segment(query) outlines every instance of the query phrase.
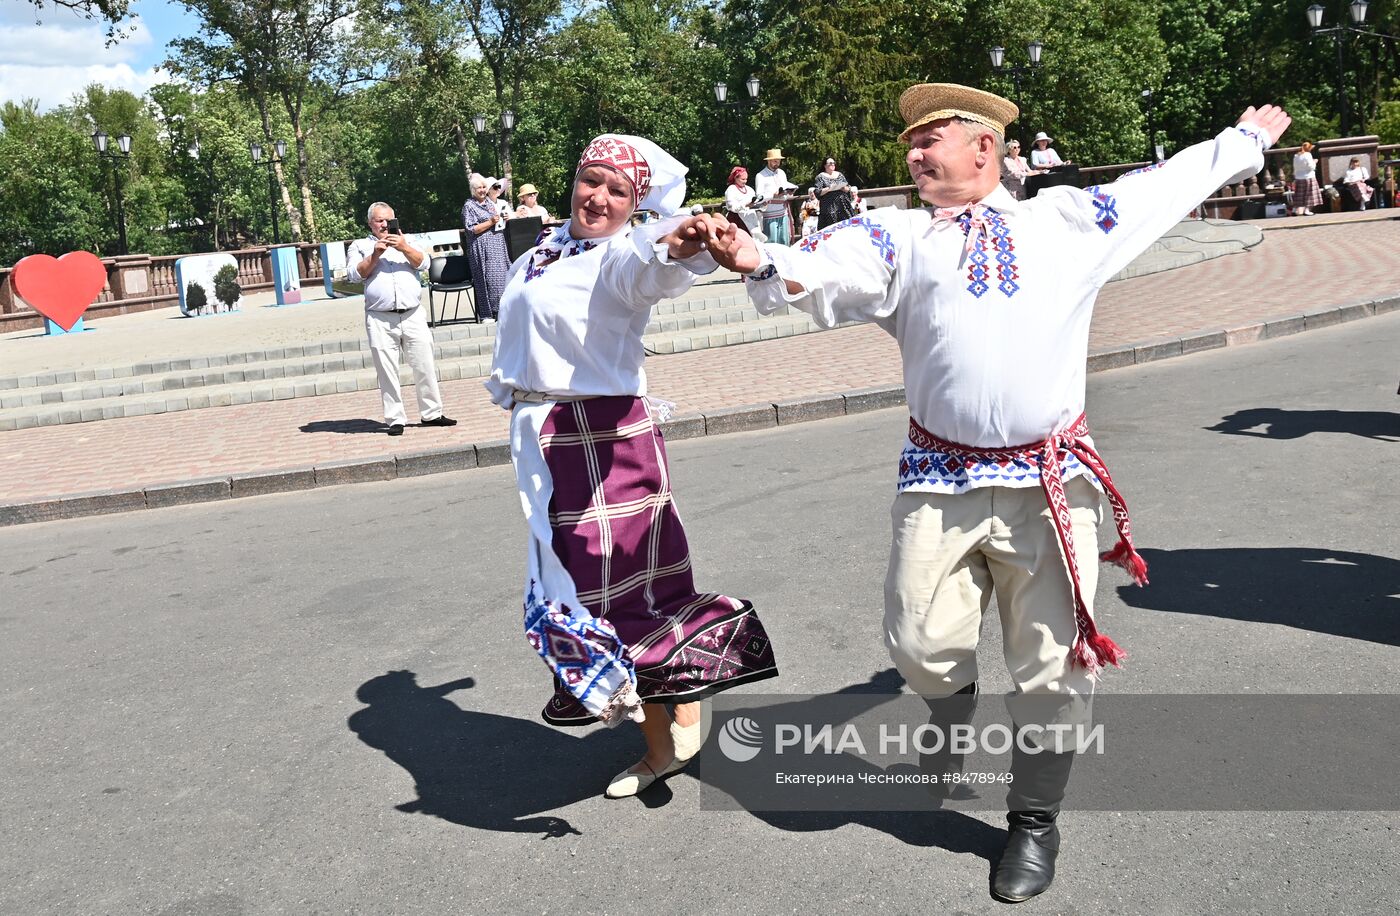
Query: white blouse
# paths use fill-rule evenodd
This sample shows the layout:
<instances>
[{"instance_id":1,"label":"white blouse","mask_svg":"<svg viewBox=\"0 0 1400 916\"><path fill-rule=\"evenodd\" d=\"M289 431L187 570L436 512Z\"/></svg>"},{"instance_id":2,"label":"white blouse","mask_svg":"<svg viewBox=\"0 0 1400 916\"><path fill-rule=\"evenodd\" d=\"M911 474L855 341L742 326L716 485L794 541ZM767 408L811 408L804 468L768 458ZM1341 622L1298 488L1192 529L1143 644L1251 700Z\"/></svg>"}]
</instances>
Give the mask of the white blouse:
<instances>
[{"instance_id":1,"label":"white blouse","mask_svg":"<svg viewBox=\"0 0 1400 916\"><path fill-rule=\"evenodd\" d=\"M741 189L737 185L731 184L726 188L724 195L726 209L731 212L737 213L746 207L754 200L756 193L753 187L747 186Z\"/></svg>"},{"instance_id":2,"label":"white blouse","mask_svg":"<svg viewBox=\"0 0 1400 916\"><path fill-rule=\"evenodd\" d=\"M1311 179L1315 177L1316 159L1309 153L1299 152L1293 156L1293 164L1294 180L1300 180Z\"/></svg>"},{"instance_id":3,"label":"white blouse","mask_svg":"<svg viewBox=\"0 0 1400 916\"><path fill-rule=\"evenodd\" d=\"M707 252L684 261L671 261L657 240L680 221L675 219L623 230L607 239L573 239L568 221L512 264L500 303L491 375L484 382L495 404L510 409L515 389L556 397L628 395L641 397L647 393L642 338L655 302L685 293L698 275L712 272L717 266Z\"/></svg>"},{"instance_id":4,"label":"white blouse","mask_svg":"<svg viewBox=\"0 0 1400 916\"><path fill-rule=\"evenodd\" d=\"M884 208L820 231L792 247L761 245L762 266L746 280L746 289L760 312L769 314L788 304L811 314L823 328L856 321L876 322L895 337L901 349L908 405L912 418L937 437L967 446L1006 447L1039 442L1072 422L1084 411L1087 347L1093 305L1099 288L1218 187L1258 172L1264 163L1257 129L1244 125L1103 187L1048 189L1030 201L1017 201L1001 186L977 204L950 210ZM916 460L919 472L906 475L907 451L901 469L901 488L959 492L980 485L1035 486L1040 478L1034 469L941 469ZM784 280L796 281L805 291L788 294Z\"/></svg>"}]
</instances>

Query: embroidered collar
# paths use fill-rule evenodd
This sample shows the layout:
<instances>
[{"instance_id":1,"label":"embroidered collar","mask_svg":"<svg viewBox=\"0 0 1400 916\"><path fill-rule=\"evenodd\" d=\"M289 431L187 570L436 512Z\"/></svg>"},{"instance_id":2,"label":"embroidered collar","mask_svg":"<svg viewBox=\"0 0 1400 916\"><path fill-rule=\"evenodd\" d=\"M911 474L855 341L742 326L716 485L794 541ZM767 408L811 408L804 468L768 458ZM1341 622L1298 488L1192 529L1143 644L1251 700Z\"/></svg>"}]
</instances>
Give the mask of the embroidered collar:
<instances>
[{"instance_id":1,"label":"embroidered collar","mask_svg":"<svg viewBox=\"0 0 1400 916\"><path fill-rule=\"evenodd\" d=\"M570 234L571 220L554 229L543 231L537 240L537 244L525 273L525 283L537 278L551 265L561 259L585 253L607 243L617 235L605 238L591 239L576 239ZM625 233L629 229L625 228L619 234Z\"/></svg>"}]
</instances>

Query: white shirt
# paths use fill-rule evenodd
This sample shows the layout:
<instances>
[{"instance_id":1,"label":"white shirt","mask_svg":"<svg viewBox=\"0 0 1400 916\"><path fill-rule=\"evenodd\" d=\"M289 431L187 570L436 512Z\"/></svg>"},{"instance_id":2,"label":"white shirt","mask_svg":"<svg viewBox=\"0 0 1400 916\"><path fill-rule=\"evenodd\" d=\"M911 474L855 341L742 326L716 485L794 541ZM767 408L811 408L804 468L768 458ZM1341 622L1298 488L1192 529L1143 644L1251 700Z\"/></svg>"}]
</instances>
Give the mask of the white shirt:
<instances>
[{"instance_id":1,"label":"white shirt","mask_svg":"<svg viewBox=\"0 0 1400 916\"><path fill-rule=\"evenodd\" d=\"M791 184L788 179L784 170L780 168L775 170L766 167L757 173L755 181L755 188L759 196L769 200L784 193L783 189ZM768 203L764 209L764 219L775 219L784 216L788 210L785 202Z\"/></svg>"},{"instance_id":2,"label":"white shirt","mask_svg":"<svg viewBox=\"0 0 1400 916\"><path fill-rule=\"evenodd\" d=\"M1348 169L1344 176L1343 181L1345 184L1349 184L1368 181L1370 177L1369 170L1364 166L1357 167Z\"/></svg>"},{"instance_id":3,"label":"white shirt","mask_svg":"<svg viewBox=\"0 0 1400 916\"><path fill-rule=\"evenodd\" d=\"M624 230L606 240L574 240L569 234L570 222L554 230L546 240L513 263L500 303L491 374L484 383L496 405L511 408L515 389L562 397L586 395L646 395L642 337L655 302L680 295L692 285L696 275L711 272L717 267L707 252L682 262L670 261L651 244L673 226L674 220ZM545 254L559 253L559 257L542 264Z\"/></svg>"},{"instance_id":4,"label":"white shirt","mask_svg":"<svg viewBox=\"0 0 1400 916\"><path fill-rule=\"evenodd\" d=\"M937 437L967 446L1004 447L1035 443L1070 424L1084 411L1087 346L1093 305L1099 288L1218 187L1257 173L1264 163L1256 133L1230 128L1211 141L1186 148L1166 163L1127 174L1112 184L1083 190L1057 186L1028 201L1017 201L1000 185L982 201L986 233L960 218L935 222L935 210L882 208L840 227L827 227L792 247L761 245L762 265L744 284L760 313L768 314L790 305L811 314L822 328L855 321L875 321L895 337L901 349L908 406L913 419ZM971 468L942 466L939 455L905 442L899 488L954 493L986 485L1035 486L1039 481L1038 467L1002 467L993 462ZM1072 456L1065 463L1066 478L1088 473ZM794 296L787 292L784 279L798 282L806 291ZM971 255L965 251L969 235L977 242Z\"/></svg>"},{"instance_id":5,"label":"white shirt","mask_svg":"<svg viewBox=\"0 0 1400 916\"><path fill-rule=\"evenodd\" d=\"M1030 159L1032 167L1037 168L1047 168L1064 164L1053 147L1048 147L1043 150L1037 148L1031 150Z\"/></svg>"},{"instance_id":6,"label":"white shirt","mask_svg":"<svg viewBox=\"0 0 1400 916\"><path fill-rule=\"evenodd\" d=\"M1294 180L1301 180L1311 179L1315 177L1316 161L1311 153L1299 152L1293 158Z\"/></svg>"},{"instance_id":7,"label":"white shirt","mask_svg":"<svg viewBox=\"0 0 1400 916\"><path fill-rule=\"evenodd\" d=\"M522 214L526 217L539 217L548 221L549 215L546 209L541 205L536 204L534 207L530 207L522 205L518 208L517 213Z\"/></svg>"},{"instance_id":8,"label":"white shirt","mask_svg":"<svg viewBox=\"0 0 1400 916\"><path fill-rule=\"evenodd\" d=\"M738 213L754 200L756 193L753 187L747 186L741 189L737 185L731 184L726 189L724 195L726 209L731 212Z\"/></svg>"},{"instance_id":9,"label":"white shirt","mask_svg":"<svg viewBox=\"0 0 1400 916\"><path fill-rule=\"evenodd\" d=\"M504 232L505 221L513 217L513 212L508 202L503 198L498 198L495 202L495 208L500 217L492 231Z\"/></svg>"},{"instance_id":10,"label":"white shirt","mask_svg":"<svg viewBox=\"0 0 1400 916\"><path fill-rule=\"evenodd\" d=\"M391 247L380 256L377 266L367 279L358 274L358 264L371 254L377 241L373 236L353 241L347 251L348 280L364 284L366 311L391 311L411 308L420 304L422 291L419 271L427 269L430 255L415 245L408 243L425 258L419 268L413 267L403 253Z\"/></svg>"}]
</instances>

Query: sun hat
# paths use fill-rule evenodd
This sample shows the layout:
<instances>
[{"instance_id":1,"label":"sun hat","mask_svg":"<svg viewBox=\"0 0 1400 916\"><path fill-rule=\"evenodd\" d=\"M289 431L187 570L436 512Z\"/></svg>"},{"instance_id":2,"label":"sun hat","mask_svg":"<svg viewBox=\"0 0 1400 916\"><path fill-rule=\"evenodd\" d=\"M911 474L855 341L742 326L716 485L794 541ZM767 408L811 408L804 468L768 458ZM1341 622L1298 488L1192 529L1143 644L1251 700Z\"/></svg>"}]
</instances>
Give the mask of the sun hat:
<instances>
[{"instance_id":1,"label":"sun hat","mask_svg":"<svg viewBox=\"0 0 1400 916\"><path fill-rule=\"evenodd\" d=\"M538 193L538 189L533 184L527 183L521 186L518 192L519 197Z\"/></svg>"}]
</instances>

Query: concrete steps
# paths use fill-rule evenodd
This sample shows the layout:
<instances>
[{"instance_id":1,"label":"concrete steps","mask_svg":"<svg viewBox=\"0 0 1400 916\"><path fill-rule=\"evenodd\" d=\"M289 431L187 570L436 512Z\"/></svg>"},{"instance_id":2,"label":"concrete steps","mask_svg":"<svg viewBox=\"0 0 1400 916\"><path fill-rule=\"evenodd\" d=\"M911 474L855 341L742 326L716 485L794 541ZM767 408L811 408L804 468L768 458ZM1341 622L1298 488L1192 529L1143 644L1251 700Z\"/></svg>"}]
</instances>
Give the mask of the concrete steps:
<instances>
[{"instance_id":1,"label":"concrete steps","mask_svg":"<svg viewBox=\"0 0 1400 916\"><path fill-rule=\"evenodd\" d=\"M377 380L366 340L331 340L287 349L188 358L95 370L93 379L79 379L76 373L55 373L52 382L43 377L17 379L0 393L0 431L342 393L377 390ZM797 312L760 317L749 305L711 299L663 303L648 326L643 342L650 354L670 354L809 333L818 329L808 316ZM434 330L438 377L445 381L486 376L491 364L495 324L445 326ZM412 381L406 366L399 376L405 385Z\"/></svg>"}]
</instances>

